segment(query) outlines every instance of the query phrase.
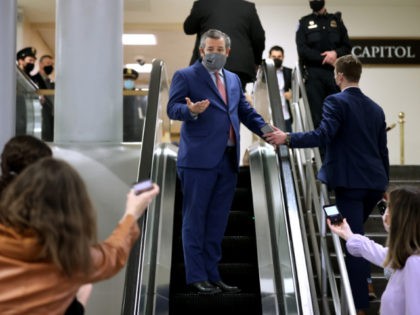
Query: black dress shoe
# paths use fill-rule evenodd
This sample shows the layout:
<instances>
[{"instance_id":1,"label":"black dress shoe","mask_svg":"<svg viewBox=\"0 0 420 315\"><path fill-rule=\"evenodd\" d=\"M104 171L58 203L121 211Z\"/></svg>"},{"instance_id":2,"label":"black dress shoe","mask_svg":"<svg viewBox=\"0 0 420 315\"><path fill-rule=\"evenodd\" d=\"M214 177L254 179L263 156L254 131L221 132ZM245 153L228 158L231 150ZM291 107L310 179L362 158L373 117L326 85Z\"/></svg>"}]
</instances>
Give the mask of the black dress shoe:
<instances>
[{"instance_id":1,"label":"black dress shoe","mask_svg":"<svg viewBox=\"0 0 420 315\"><path fill-rule=\"evenodd\" d=\"M207 281L200 281L202 282L197 282L193 283L188 286L190 290L196 293L203 294L216 294L221 292L221 290L220 288L213 285Z\"/></svg>"},{"instance_id":2,"label":"black dress shoe","mask_svg":"<svg viewBox=\"0 0 420 315\"><path fill-rule=\"evenodd\" d=\"M229 293L237 293L241 292L241 289L239 287L235 286L230 286L223 282L224 281L218 280L220 281L215 281L211 282L213 285L219 288L224 292Z\"/></svg>"}]
</instances>

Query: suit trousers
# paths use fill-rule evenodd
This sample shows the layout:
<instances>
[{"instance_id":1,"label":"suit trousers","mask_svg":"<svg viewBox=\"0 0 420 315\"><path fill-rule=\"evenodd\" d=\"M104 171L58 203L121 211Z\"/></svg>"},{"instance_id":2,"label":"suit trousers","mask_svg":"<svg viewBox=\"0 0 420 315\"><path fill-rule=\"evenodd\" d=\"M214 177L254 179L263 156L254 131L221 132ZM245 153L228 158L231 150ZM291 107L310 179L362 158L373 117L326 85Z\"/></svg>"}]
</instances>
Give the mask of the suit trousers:
<instances>
[{"instance_id":1,"label":"suit trousers","mask_svg":"<svg viewBox=\"0 0 420 315\"><path fill-rule=\"evenodd\" d=\"M383 191L364 189L358 189L336 188L335 191L336 203L339 210L350 226L353 232L364 235L364 223L368 218L377 203L382 197L384 192ZM369 306L369 300L367 283L367 279L370 278L370 263L363 258L350 255L345 248L345 261L356 309L367 309Z\"/></svg>"},{"instance_id":2,"label":"suit trousers","mask_svg":"<svg viewBox=\"0 0 420 315\"><path fill-rule=\"evenodd\" d=\"M322 119L322 110L324 99L331 94L338 93L339 89L335 82L333 69L330 70L316 67L307 67L307 78L305 82L305 86L310 109L311 109L311 114L315 130L318 127Z\"/></svg>"},{"instance_id":3,"label":"suit trousers","mask_svg":"<svg viewBox=\"0 0 420 315\"><path fill-rule=\"evenodd\" d=\"M200 281L217 281L221 280L218 268L218 264L222 256L221 244L223 239L228 220L230 208L233 200L237 179L237 170L236 163L233 163L234 155L232 154L233 150L226 150L221 161L217 164L215 168L205 169L178 167L178 173L181 183L183 193L182 226L182 236L186 276L186 283L189 284Z\"/></svg>"}]
</instances>

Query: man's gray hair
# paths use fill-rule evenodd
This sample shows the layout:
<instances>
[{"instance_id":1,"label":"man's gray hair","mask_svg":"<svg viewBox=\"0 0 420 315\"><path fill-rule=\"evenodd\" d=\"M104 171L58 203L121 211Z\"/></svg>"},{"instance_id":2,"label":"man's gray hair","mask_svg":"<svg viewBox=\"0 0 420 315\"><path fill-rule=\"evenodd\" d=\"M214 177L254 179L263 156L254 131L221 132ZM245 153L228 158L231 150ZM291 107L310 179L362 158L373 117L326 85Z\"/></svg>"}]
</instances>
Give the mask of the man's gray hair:
<instances>
[{"instance_id":1,"label":"man's gray hair","mask_svg":"<svg viewBox=\"0 0 420 315\"><path fill-rule=\"evenodd\" d=\"M220 39L223 38L225 42L225 48L228 49L231 47L231 42L230 37L226 34L218 30L214 29L211 29L202 34L202 35L200 39L200 48L204 49L205 45L205 40L208 38L216 39Z\"/></svg>"}]
</instances>

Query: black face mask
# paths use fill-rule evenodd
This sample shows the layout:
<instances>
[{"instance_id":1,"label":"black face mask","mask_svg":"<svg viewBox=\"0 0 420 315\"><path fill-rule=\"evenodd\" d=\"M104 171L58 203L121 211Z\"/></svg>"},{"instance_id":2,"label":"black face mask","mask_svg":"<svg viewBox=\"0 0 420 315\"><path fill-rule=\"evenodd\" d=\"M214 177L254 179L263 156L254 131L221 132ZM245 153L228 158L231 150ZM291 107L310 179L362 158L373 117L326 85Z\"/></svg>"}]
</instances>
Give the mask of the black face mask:
<instances>
[{"instance_id":1,"label":"black face mask","mask_svg":"<svg viewBox=\"0 0 420 315\"><path fill-rule=\"evenodd\" d=\"M323 0L319 0L321 1L315 0L317 1L310 1L310 7L314 12L318 12L319 11L325 6L325 1Z\"/></svg>"},{"instance_id":2,"label":"black face mask","mask_svg":"<svg viewBox=\"0 0 420 315\"><path fill-rule=\"evenodd\" d=\"M24 71L28 76L30 73L34 68L34 64L30 63L29 63L25 65L24 67Z\"/></svg>"},{"instance_id":3,"label":"black face mask","mask_svg":"<svg viewBox=\"0 0 420 315\"><path fill-rule=\"evenodd\" d=\"M275 58L274 60L273 58L273 60L275 67L276 68L278 69L282 67L282 60L280 59Z\"/></svg>"},{"instance_id":4,"label":"black face mask","mask_svg":"<svg viewBox=\"0 0 420 315\"><path fill-rule=\"evenodd\" d=\"M50 65L49 66L45 66L44 68L44 72L48 75L49 75L53 72L54 68L54 66Z\"/></svg>"}]
</instances>

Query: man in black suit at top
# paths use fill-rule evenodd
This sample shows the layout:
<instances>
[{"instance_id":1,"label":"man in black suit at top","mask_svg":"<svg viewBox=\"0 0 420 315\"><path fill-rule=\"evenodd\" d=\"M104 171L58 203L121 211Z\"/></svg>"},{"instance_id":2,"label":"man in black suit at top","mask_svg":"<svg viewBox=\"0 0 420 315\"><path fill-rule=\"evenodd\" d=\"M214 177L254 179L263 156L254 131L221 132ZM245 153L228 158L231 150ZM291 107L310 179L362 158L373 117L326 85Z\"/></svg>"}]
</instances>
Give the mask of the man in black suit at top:
<instances>
[{"instance_id":1,"label":"man in black suit at top","mask_svg":"<svg viewBox=\"0 0 420 315\"><path fill-rule=\"evenodd\" d=\"M270 48L269 54L269 58L273 60L276 70L277 77L279 88L281 100L283 116L285 121L286 131L291 133L292 129L292 122L293 122L291 109L290 104L292 97L291 85L292 75L292 69L287 67L283 67L284 51L282 47L277 45Z\"/></svg>"},{"instance_id":2,"label":"man in black suit at top","mask_svg":"<svg viewBox=\"0 0 420 315\"><path fill-rule=\"evenodd\" d=\"M255 81L256 70L262 59L262 54L265 48L265 32L262 26L254 4L243 0L198 0L194 2L190 15L184 20L184 32L189 35L197 34L193 55L190 64L193 64L199 57L199 40L202 34L210 29L218 29L230 36L232 43L232 52L227 60L225 68L237 74L241 81L244 90L246 83Z\"/></svg>"}]
</instances>

